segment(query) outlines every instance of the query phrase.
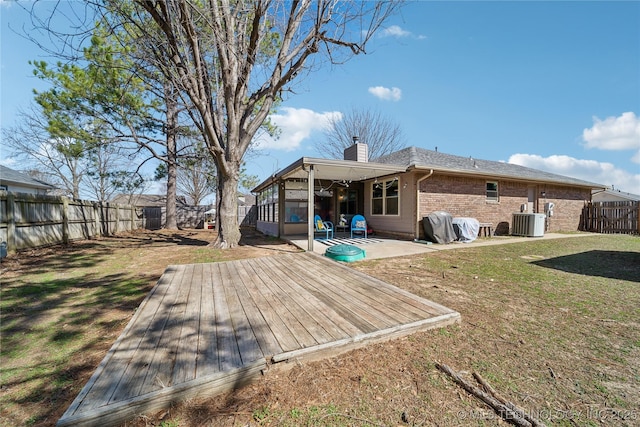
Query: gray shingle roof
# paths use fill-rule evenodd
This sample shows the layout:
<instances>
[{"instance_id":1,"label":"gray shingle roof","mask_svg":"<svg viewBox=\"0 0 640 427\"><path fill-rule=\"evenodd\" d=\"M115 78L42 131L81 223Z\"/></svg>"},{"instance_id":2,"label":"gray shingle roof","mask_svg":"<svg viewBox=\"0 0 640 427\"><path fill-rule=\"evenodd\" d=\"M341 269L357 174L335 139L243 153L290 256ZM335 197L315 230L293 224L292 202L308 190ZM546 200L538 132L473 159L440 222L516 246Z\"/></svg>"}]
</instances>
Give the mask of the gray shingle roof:
<instances>
[{"instance_id":1,"label":"gray shingle roof","mask_svg":"<svg viewBox=\"0 0 640 427\"><path fill-rule=\"evenodd\" d=\"M605 188L606 186L574 178L513 164L504 162L492 161L452 155L416 147L409 147L371 161L378 163L402 165L408 168L412 166L455 172L493 176L497 177L530 180L598 188Z\"/></svg>"},{"instance_id":2,"label":"gray shingle roof","mask_svg":"<svg viewBox=\"0 0 640 427\"><path fill-rule=\"evenodd\" d=\"M54 186L41 181L35 179L24 173L16 171L12 169L2 165L0 165L0 182L8 184L18 185L40 189L54 189Z\"/></svg>"}]
</instances>

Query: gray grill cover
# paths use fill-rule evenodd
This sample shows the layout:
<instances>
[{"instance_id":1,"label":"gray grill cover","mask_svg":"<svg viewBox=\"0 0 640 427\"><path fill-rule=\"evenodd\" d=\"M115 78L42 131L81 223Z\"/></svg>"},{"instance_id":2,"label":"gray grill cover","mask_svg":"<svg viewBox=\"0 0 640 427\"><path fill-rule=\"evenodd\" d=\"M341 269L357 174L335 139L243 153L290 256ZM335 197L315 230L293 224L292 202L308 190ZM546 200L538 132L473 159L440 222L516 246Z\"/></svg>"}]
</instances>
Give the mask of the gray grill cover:
<instances>
[{"instance_id":1,"label":"gray grill cover","mask_svg":"<svg viewBox=\"0 0 640 427\"><path fill-rule=\"evenodd\" d=\"M452 222L452 217L449 213L442 211L437 211L431 213L423 218L423 226L426 239L435 243L447 244L453 241L457 238Z\"/></svg>"},{"instance_id":2,"label":"gray grill cover","mask_svg":"<svg viewBox=\"0 0 640 427\"><path fill-rule=\"evenodd\" d=\"M453 226L457 236L458 240L464 242L471 242L477 239L479 229L479 221L474 218L453 218Z\"/></svg>"}]
</instances>

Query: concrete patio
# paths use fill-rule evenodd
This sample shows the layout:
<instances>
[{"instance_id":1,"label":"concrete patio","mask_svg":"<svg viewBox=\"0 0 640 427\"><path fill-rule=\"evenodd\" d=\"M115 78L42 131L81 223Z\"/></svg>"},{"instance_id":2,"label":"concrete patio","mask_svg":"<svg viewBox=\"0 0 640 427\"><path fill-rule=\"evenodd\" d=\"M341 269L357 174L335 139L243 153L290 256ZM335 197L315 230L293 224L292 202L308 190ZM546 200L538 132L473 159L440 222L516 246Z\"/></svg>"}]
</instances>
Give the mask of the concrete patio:
<instances>
[{"instance_id":1,"label":"concrete patio","mask_svg":"<svg viewBox=\"0 0 640 427\"><path fill-rule=\"evenodd\" d=\"M552 233L547 233L540 237L495 236L490 238L481 238L469 243L455 242L448 244L437 244L394 239L384 237L372 236L366 239L362 238L350 239L348 233L340 234L336 232L336 237L327 242L320 239L314 241L314 253L324 255L326 249L335 244L343 243L362 247L366 253L365 260L396 257L435 252L445 250L452 250L484 246L500 245L541 240L548 240L589 236L593 233L574 233L570 234ZM281 238L306 251L308 244L306 235L297 235L295 236L285 236Z\"/></svg>"}]
</instances>

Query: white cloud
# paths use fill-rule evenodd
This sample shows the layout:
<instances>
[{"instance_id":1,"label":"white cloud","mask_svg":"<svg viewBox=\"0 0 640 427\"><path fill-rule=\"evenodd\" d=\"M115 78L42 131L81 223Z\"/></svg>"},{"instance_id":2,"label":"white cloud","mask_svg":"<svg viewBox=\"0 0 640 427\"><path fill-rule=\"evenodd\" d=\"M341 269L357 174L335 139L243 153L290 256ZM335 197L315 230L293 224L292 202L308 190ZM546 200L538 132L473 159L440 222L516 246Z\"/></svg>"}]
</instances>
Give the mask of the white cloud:
<instances>
[{"instance_id":1,"label":"white cloud","mask_svg":"<svg viewBox=\"0 0 640 427\"><path fill-rule=\"evenodd\" d=\"M608 186L614 185L616 189L633 193L637 193L640 186L640 174L634 174L622 169L617 168L611 163L592 160L577 159L566 155L553 155L546 157L530 154L513 154L507 162L584 180L590 182L599 183Z\"/></svg>"},{"instance_id":2,"label":"white cloud","mask_svg":"<svg viewBox=\"0 0 640 427\"><path fill-rule=\"evenodd\" d=\"M595 148L603 150L614 150L618 151L627 150L637 150L632 157L632 161L636 163L640 163L640 118L636 116L634 112L626 112L618 117L608 117L602 120L597 117L593 117L594 125L590 128L583 130L583 139L586 143L585 148Z\"/></svg>"},{"instance_id":3,"label":"white cloud","mask_svg":"<svg viewBox=\"0 0 640 427\"><path fill-rule=\"evenodd\" d=\"M421 40L428 38L423 35L415 35L411 32L402 28L397 25L392 25L392 26L385 28L378 33L379 37L388 37L403 38L412 37L416 39Z\"/></svg>"},{"instance_id":4,"label":"white cloud","mask_svg":"<svg viewBox=\"0 0 640 427\"><path fill-rule=\"evenodd\" d=\"M392 26L386 28L381 31L381 36L385 37L389 36L394 37L407 37L411 35L411 32L405 30L400 27L401 26L396 25L392 25Z\"/></svg>"},{"instance_id":5,"label":"white cloud","mask_svg":"<svg viewBox=\"0 0 640 427\"><path fill-rule=\"evenodd\" d=\"M368 90L371 94L380 99L384 100L399 101L402 96L402 90L396 87L391 88L387 88L382 86L377 86L375 87L369 87Z\"/></svg>"},{"instance_id":6,"label":"white cloud","mask_svg":"<svg viewBox=\"0 0 640 427\"><path fill-rule=\"evenodd\" d=\"M341 112L327 112L319 113L309 109L299 108L282 107L278 114L274 114L270 116L272 122L278 129L281 135L277 138L273 138L267 135L262 135L257 141L257 149L274 149L288 151L296 150L300 145L302 141L310 137L312 132L325 130L330 124L331 120L339 120L343 117Z\"/></svg>"}]
</instances>

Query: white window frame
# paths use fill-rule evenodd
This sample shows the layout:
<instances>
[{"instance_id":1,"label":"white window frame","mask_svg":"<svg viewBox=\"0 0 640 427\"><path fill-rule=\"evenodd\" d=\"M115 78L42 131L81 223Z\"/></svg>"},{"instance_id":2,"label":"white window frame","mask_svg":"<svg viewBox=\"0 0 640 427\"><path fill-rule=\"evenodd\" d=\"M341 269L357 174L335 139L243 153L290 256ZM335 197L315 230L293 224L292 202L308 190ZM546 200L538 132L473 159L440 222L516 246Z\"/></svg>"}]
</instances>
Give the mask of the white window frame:
<instances>
[{"instance_id":1,"label":"white window frame","mask_svg":"<svg viewBox=\"0 0 640 427\"><path fill-rule=\"evenodd\" d=\"M400 195L400 183L398 178L391 179L378 182L373 182L371 189L371 215L378 216L393 216L395 217L400 216L401 196ZM388 214L387 203L390 198L397 199L397 213ZM374 200L379 200L382 199L382 213L374 213ZM394 185L394 181L397 186L397 196L388 196L386 191ZM374 198L374 192L377 186L381 186L382 192L382 197L380 198L378 197Z\"/></svg>"}]
</instances>

